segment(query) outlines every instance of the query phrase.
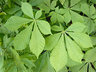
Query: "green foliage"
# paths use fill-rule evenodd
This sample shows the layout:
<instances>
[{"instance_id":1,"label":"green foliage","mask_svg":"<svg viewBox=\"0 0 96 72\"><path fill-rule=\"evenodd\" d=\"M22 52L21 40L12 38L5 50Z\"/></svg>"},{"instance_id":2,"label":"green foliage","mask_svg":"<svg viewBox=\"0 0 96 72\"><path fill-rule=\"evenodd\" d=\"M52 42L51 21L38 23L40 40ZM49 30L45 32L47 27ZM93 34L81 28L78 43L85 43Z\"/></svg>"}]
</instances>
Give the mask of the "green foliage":
<instances>
[{"instance_id":1,"label":"green foliage","mask_svg":"<svg viewBox=\"0 0 96 72\"><path fill-rule=\"evenodd\" d=\"M96 70L96 1L94 0L0 0L0 72L95 72Z\"/></svg>"}]
</instances>

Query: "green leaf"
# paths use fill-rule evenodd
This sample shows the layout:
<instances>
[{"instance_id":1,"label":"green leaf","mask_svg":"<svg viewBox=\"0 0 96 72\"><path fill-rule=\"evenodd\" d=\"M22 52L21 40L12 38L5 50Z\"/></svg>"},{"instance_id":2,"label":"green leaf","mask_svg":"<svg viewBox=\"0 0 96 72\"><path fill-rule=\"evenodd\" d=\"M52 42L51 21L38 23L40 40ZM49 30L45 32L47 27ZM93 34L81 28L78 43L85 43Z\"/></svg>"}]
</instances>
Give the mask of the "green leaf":
<instances>
[{"instance_id":1,"label":"green leaf","mask_svg":"<svg viewBox=\"0 0 96 72\"><path fill-rule=\"evenodd\" d=\"M84 21L83 17L79 14L71 10L70 11L73 24L75 22L79 22L84 23Z\"/></svg>"},{"instance_id":2,"label":"green leaf","mask_svg":"<svg viewBox=\"0 0 96 72\"><path fill-rule=\"evenodd\" d=\"M63 68L58 72L68 72L67 67L63 67L65 68Z\"/></svg>"},{"instance_id":3,"label":"green leaf","mask_svg":"<svg viewBox=\"0 0 96 72\"><path fill-rule=\"evenodd\" d=\"M53 25L51 29L54 31L63 31L64 29L64 28L60 23L60 26L54 25Z\"/></svg>"},{"instance_id":4,"label":"green leaf","mask_svg":"<svg viewBox=\"0 0 96 72\"><path fill-rule=\"evenodd\" d=\"M85 57L86 62L92 62L96 61L96 55L95 57L96 53L96 48L95 48L88 50L85 54L84 59Z\"/></svg>"},{"instance_id":5,"label":"green leaf","mask_svg":"<svg viewBox=\"0 0 96 72\"><path fill-rule=\"evenodd\" d=\"M96 45L96 37L94 36L95 37L91 37L92 44L95 45Z\"/></svg>"},{"instance_id":6,"label":"green leaf","mask_svg":"<svg viewBox=\"0 0 96 72\"><path fill-rule=\"evenodd\" d=\"M79 72L87 72L88 64L86 64L82 67L81 68Z\"/></svg>"},{"instance_id":7,"label":"green leaf","mask_svg":"<svg viewBox=\"0 0 96 72\"><path fill-rule=\"evenodd\" d=\"M17 34L15 38L14 37L13 45L16 50L22 50L26 48L29 42L32 29L32 25L34 24L29 25L26 29L25 29L18 34Z\"/></svg>"},{"instance_id":8,"label":"green leaf","mask_svg":"<svg viewBox=\"0 0 96 72\"><path fill-rule=\"evenodd\" d=\"M89 5L86 3L81 3L81 11L88 16L89 16Z\"/></svg>"},{"instance_id":9,"label":"green leaf","mask_svg":"<svg viewBox=\"0 0 96 72\"><path fill-rule=\"evenodd\" d=\"M66 11L64 15L64 20L66 23L67 25L71 20L71 15L68 9L66 9Z\"/></svg>"},{"instance_id":10,"label":"green leaf","mask_svg":"<svg viewBox=\"0 0 96 72\"><path fill-rule=\"evenodd\" d=\"M45 50L52 50L56 45L57 44L61 34L59 33L55 34L54 34L45 38Z\"/></svg>"},{"instance_id":11,"label":"green leaf","mask_svg":"<svg viewBox=\"0 0 96 72\"><path fill-rule=\"evenodd\" d=\"M12 66L8 71L9 72L17 72L17 67L16 66Z\"/></svg>"},{"instance_id":12,"label":"green leaf","mask_svg":"<svg viewBox=\"0 0 96 72\"><path fill-rule=\"evenodd\" d=\"M70 31L77 32L85 32L85 30L86 26L83 24L79 22L76 22L74 23L66 29L66 31Z\"/></svg>"},{"instance_id":13,"label":"green leaf","mask_svg":"<svg viewBox=\"0 0 96 72\"><path fill-rule=\"evenodd\" d=\"M67 64L66 66L71 67L73 67L77 65L78 65L82 64L75 61L73 61L68 55Z\"/></svg>"},{"instance_id":14,"label":"green leaf","mask_svg":"<svg viewBox=\"0 0 96 72\"><path fill-rule=\"evenodd\" d=\"M71 6L75 5L76 4L82 0L71 0Z\"/></svg>"},{"instance_id":15,"label":"green leaf","mask_svg":"<svg viewBox=\"0 0 96 72\"><path fill-rule=\"evenodd\" d=\"M67 63L67 53L65 48L64 39L63 35L62 35L59 41L58 42L58 43L54 48L50 56L50 61L52 65L55 69L57 72L63 68Z\"/></svg>"},{"instance_id":16,"label":"green leaf","mask_svg":"<svg viewBox=\"0 0 96 72\"><path fill-rule=\"evenodd\" d=\"M51 66L49 56L48 52L45 52L45 53L41 55L39 59L37 60L35 64L36 64L36 68L35 68L34 72L55 72L54 68Z\"/></svg>"},{"instance_id":17,"label":"green leaf","mask_svg":"<svg viewBox=\"0 0 96 72\"><path fill-rule=\"evenodd\" d=\"M30 69L34 67L36 67L34 63L32 63L34 62L26 58L22 58L23 63Z\"/></svg>"},{"instance_id":18,"label":"green leaf","mask_svg":"<svg viewBox=\"0 0 96 72\"><path fill-rule=\"evenodd\" d=\"M65 67L63 68L58 72L68 72L67 68Z\"/></svg>"},{"instance_id":19,"label":"green leaf","mask_svg":"<svg viewBox=\"0 0 96 72\"><path fill-rule=\"evenodd\" d=\"M62 23L64 22L64 18L60 13L52 12L50 13L51 17L51 21L53 24L57 22ZM59 10L58 8L57 12Z\"/></svg>"},{"instance_id":20,"label":"green leaf","mask_svg":"<svg viewBox=\"0 0 96 72\"><path fill-rule=\"evenodd\" d=\"M95 4L96 4L96 0L90 0Z\"/></svg>"},{"instance_id":21,"label":"green leaf","mask_svg":"<svg viewBox=\"0 0 96 72\"><path fill-rule=\"evenodd\" d=\"M83 63L78 65L72 66L71 65L70 70L73 72L80 72L81 68L86 64ZM86 71L85 70L85 72L86 72Z\"/></svg>"},{"instance_id":22,"label":"green leaf","mask_svg":"<svg viewBox=\"0 0 96 72\"><path fill-rule=\"evenodd\" d=\"M91 39L90 38L87 34L81 33L68 33L76 42L79 46L83 48L87 48L92 47Z\"/></svg>"},{"instance_id":23,"label":"green leaf","mask_svg":"<svg viewBox=\"0 0 96 72\"><path fill-rule=\"evenodd\" d=\"M88 17L84 17L85 23L84 23L86 27L86 32L89 34L95 30L95 24L93 20L92 20Z\"/></svg>"},{"instance_id":24,"label":"green leaf","mask_svg":"<svg viewBox=\"0 0 96 72\"><path fill-rule=\"evenodd\" d=\"M32 20L20 17L16 16L11 16L13 17L10 17L7 21L4 26L9 30L11 31L15 31L21 27L23 25L28 23L32 21Z\"/></svg>"},{"instance_id":25,"label":"green leaf","mask_svg":"<svg viewBox=\"0 0 96 72\"><path fill-rule=\"evenodd\" d=\"M3 52L0 46L0 69L2 69L4 64L4 59Z\"/></svg>"},{"instance_id":26,"label":"green leaf","mask_svg":"<svg viewBox=\"0 0 96 72\"><path fill-rule=\"evenodd\" d=\"M36 24L34 25L34 29L32 33L31 39L29 44L31 52L32 52L36 55L37 59L38 57L43 50L45 45L45 40L39 30Z\"/></svg>"},{"instance_id":27,"label":"green leaf","mask_svg":"<svg viewBox=\"0 0 96 72\"><path fill-rule=\"evenodd\" d=\"M79 1L79 3L71 7L71 10L81 12L81 3Z\"/></svg>"},{"instance_id":28,"label":"green leaf","mask_svg":"<svg viewBox=\"0 0 96 72\"><path fill-rule=\"evenodd\" d=\"M41 32L45 35L51 34L51 30L50 26L48 22L43 20L37 20L37 24Z\"/></svg>"},{"instance_id":29,"label":"green leaf","mask_svg":"<svg viewBox=\"0 0 96 72\"><path fill-rule=\"evenodd\" d=\"M50 9L51 1L49 0L43 0L43 2L37 6L39 7L39 8L45 11L45 13L49 13Z\"/></svg>"},{"instance_id":30,"label":"green leaf","mask_svg":"<svg viewBox=\"0 0 96 72\"><path fill-rule=\"evenodd\" d=\"M40 18L42 14L42 10L40 10L36 12L35 19L36 19Z\"/></svg>"},{"instance_id":31,"label":"green leaf","mask_svg":"<svg viewBox=\"0 0 96 72\"><path fill-rule=\"evenodd\" d=\"M94 13L95 15L96 10L94 6L95 5L91 5L90 8L90 12L89 10L91 17Z\"/></svg>"},{"instance_id":32,"label":"green leaf","mask_svg":"<svg viewBox=\"0 0 96 72\"><path fill-rule=\"evenodd\" d=\"M74 61L81 63L82 57L83 59L83 54L79 46L66 35L65 34L66 45L69 57Z\"/></svg>"},{"instance_id":33,"label":"green leaf","mask_svg":"<svg viewBox=\"0 0 96 72\"><path fill-rule=\"evenodd\" d=\"M95 69L92 69L94 68L90 65L92 64L89 64L89 72L95 72Z\"/></svg>"},{"instance_id":34,"label":"green leaf","mask_svg":"<svg viewBox=\"0 0 96 72\"><path fill-rule=\"evenodd\" d=\"M62 5L64 4L65 0L59 0Z\"/></svg>"},{"instance_id":35,"label":"green leaf","mask_svg":"<svg viewBox=\"0 0 96 72\"><path fill-rule=\"evenodd\" d=\"M57 3L57 0L53 0L50 6L51 9L54 10Z\"/></svg>"},{"instance_id":36,"label":"green leaf","mask_svg":"<svg viewBox=\"0 0 96 72\"><path fill-rule=\"evenodd\" d=\"M22 4L21 8L24 14L34 19L33 11L32 7L29 3L26 2L22 3Z\"/></svg>"}]
</instances>

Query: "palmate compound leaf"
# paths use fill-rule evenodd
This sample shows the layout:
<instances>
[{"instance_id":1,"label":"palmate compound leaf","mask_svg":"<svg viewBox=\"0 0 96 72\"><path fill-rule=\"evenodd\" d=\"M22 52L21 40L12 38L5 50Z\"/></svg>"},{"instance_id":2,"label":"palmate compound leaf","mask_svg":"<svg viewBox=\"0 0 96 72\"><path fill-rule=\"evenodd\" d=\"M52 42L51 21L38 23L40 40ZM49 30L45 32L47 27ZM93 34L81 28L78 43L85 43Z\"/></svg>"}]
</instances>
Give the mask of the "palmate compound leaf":
<instances>
[{"instance_id":1,"label":"palmate compound leaf","mask_svg":"<svg viewBox=\"0 0 96 72\"><path fill-rule=\"evenodd\" d=\"M23 25L28 23L32 21L31 19L28 19L16 16L11 16L13 17L10 17L4 25L7 29L11 31L15 31L21 27Z\"/></svg>"},{"instance_id":2,"label":"palmate compound leaf","mask_svg":"<svg viewBox=\"0 0 96 72\"><path fill-rule=\"evenodd\" d=\"M66 45L69 57L74 61L81 63L82 57L83 59L83 54L79 46L66 35L65 34Z\"/></svg>"},{"instance_id":3,"label":"palmate compound leaf","mask_svg":"<svg viewBox=\"0 0 96 72\"><path fill-rule=\"evenodd\" d=\"M36 22L41 32L45 35L51 34L51 28L48 22L43 20L37 20Z\"/></svg>"},{"instance_id":4,"label":"palmate compound leaf","mask_svg":"<svg viewBox=\"0 0 96 72\"><path fill-rule=\"evenodd\" d=\"M50 62L55 69L56 71L57 72L63 68L67 63L67 53L65 48L64 39L63 35L62 35L58 42L58 43L54 48L50 56Z\"/></svg>"},{"instance_id":5,"label":"palmate compound leaf","mask_svg":"<svg viewBox=\"0 0 96 72\"><path fill-rule=\"evenodd\" d=\"M14 37L13 45L16 50L21 50L25 49L28 44L30 40L31 30L32 32L32 25L34 24L29 25L26 29L25 29L18 34L17 34L15 38Z\"/></svg>"},{"instance_id":6,"label":"palmate compound leaf","mask_svg":"<svg viewBox=\"0 0 96 72\"><path fill-rule=\"evenodd\" d=\"M81 48L87 48L92 47L92 43L90 38L87 34L81 33L76 33L68 32L68 33L76 42Z\"/></svg>"},{"instance_id":7,"label":"palmate compound leaf","mask_svg":"<svg viewBox=\"0 0 96 72\"><path fill-rule=\"evenodd\" d=\"M39 30L36 24L34 24L34 29L32 33L31 39L29 44L31 52L32 52L36 55L37 59L38 57L43 50L45 45L45 40Z\"/></svg>"},{"instance_id":8,"label":"palmate compound leaf","mask_svg":"<svg viewBox=\"0 0 96 72\"><path fill-rule=\"evenodd\" d=\"M34 19L33 11L32 7L29 3L26 2L22 3L22 4L21 8L24 14Z\"/></svg>"},{"instance_id":9,"label":"palmate compound leaf","mask_svg":"<svg viewBox=\"0 0 96 72\"><path fill-rule=\"evenodd\" d=\"M65 9L64 10L66 10L64 14L64 20L68 24L72 20L72 23L74 23L74 22L81 22L81 23L84 23L84 19L83 19L83 16L82 16L79 13L81 10L80 10L80 3L78 3L80 0L74 0L74 1L73 0L65 0L65 2L64 5L63 5ZM73 2L73 3L76 2L73 6L70 6L70 1ZM76 1L77 1L77 2ZM78 4L77 3L78 3ZM69 8L70 7L70 8Z\"/></svg>"}]
</instances>

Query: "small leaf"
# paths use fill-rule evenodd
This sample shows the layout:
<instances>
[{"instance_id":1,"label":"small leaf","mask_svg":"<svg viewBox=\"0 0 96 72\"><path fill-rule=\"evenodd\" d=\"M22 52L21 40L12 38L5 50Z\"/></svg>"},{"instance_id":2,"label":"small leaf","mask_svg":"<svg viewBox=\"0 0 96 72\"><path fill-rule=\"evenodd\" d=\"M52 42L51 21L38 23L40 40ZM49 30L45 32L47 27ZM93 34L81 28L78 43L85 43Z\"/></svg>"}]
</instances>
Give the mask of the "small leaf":
<instances>
[{"instance_id":1,"label":"small leaf","mask_svg":"<svg viewBox=\"0 0 96 72\"><path fill-rule=\"evenodd\" d=\"M32 28L32 24L30 25L25 29L18 34L17 35L14 39L13 43L13 47L14 46L16 50L21 50L25 49L29 42Z\"/></svg>"},{"instance_id":2,"label":"small leaf","mask_svg":"<svg viewBox=\"0 0 96 72\"><path fill-rule=\"evenodd\" d=\"M7 21L4 26L11 31L15 31L21 27L23 25L28 23L32 21L32 20L20 17L16 16L11 16L13 17L10 17Z\"/></svg>"},{"instance_id":3,"label":"small leaf","mask_svg":"<svg viewBox=\"0 0 96 72\"><path fill-rule=\"evenodd\" d=\"M42 14L42 10L40 10L36 12L35 19L36 19L40 18Z\"/></svg>"},{"instance_id":4,"label":"small leaf","mask_svg":"<svg viewBox=\"0 0 96 72\"><path fill-rule=\"evenodd\" d=\"M34 19L33 11L32 7L29 3L26 2L22 3L22 4L21 8L24 14Z\"/></svg>"},{"instance_id":5,"label":"small leaf","mask_svg":"<svg viewBox=\"0 0 96 72\"><path fill-rule=\"evenodd\" d=\"M58 43L53 50L50 56L50 61L52 65L55 69L57 72L63 68L67 63L67 53L65 48L64 39L63 35L62 35L59 41L58 42Z\"/></svg>"},{"instance_id":6,"label":"small leaf","mask_svg":"<svg viewBox=\"0 0 96 72\"><path fill-rule=\"evenodd\" d=\"M37 24L41 32L45 35L51 34L51 30L50 26L48 22L43 20L37 20Z\"/></svg>"},{"instance_id":7,"label":"small leaf","mask_svg":"<svg viewBox=\"0 0 96 72\"><path fill-rule=\"evenodd\" d=\"M32 33L31 39L29 44L31 52L33 52L37 57L38 59L38 57L43 50L45 45L45 40L39 30L36 24L34 25L34 29Z\"/></svg>"},{"instance_id":8,"label":"small leaf","mask_svg":"<svg viewBox=\"0 0 96 72\"><path fill-rule=\"evenodd\" d=\"M83 59L83 54L79 46L66 35L65 34L66 45L69 57L74 61L81 63L82 57Z\"/></svg>"}]
</instances>

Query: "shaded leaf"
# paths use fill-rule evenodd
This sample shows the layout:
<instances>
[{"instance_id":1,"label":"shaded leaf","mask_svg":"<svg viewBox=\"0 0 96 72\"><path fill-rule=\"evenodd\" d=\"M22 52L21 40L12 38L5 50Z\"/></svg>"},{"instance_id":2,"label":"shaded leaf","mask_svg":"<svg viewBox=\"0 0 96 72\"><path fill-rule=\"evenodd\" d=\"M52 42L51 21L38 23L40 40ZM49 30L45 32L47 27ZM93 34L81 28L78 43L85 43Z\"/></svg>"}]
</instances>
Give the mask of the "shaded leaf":
<instances>
[{"instance_id":1,"label":"shaded leaf","mask_svg":"<svg viewBox=\"0 0 96 72\"><path fill-rule=\"evenodd\" d=\"M29 25L26 29L25 29L18 34L17 34L15 38L14 37L13 46L14 46L16 50L22 50L26 48L29 43L30 39L31 32L32 30L32 25L34 24Z\"/></svg>"}]
</instances>

